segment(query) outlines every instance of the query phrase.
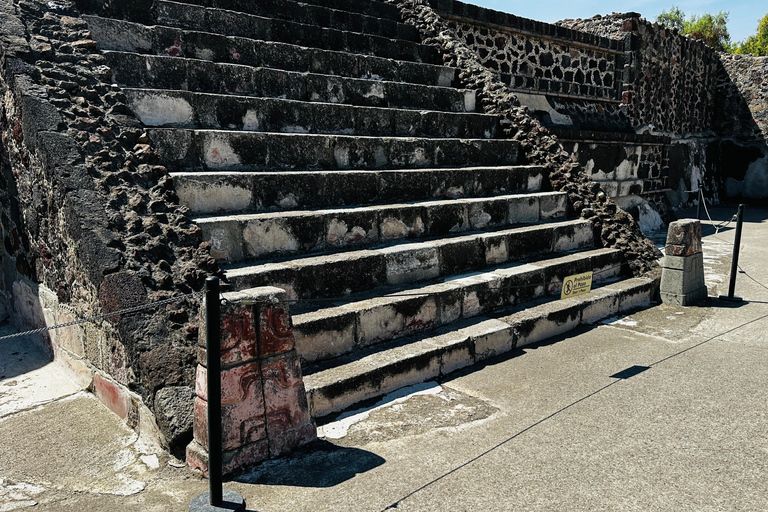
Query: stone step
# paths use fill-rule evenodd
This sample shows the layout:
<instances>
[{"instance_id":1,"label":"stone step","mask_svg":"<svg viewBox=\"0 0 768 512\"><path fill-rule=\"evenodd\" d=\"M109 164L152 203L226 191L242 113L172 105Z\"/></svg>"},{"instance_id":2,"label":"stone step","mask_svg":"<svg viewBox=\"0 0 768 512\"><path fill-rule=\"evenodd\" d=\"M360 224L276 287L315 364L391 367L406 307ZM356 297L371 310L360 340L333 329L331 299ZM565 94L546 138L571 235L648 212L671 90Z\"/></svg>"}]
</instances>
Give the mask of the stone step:
<instances>
[{"instance_id":1,"label":"stone step","mask_svg":"<svg viewBox=\"0 0 768 512\"><path fill-rule=\"evenodd\" d=\"M349 13L356 13L383 19L394 20L399 20L399 11L396 6L377 0L302 0L300 7L315 15L314 11L309 10L310 7L324 7ZM283 17L287 6L293 9L293 2L282 0L178 0L182 3L192 4L201 6L246 12L251 14L268 13L272 16ZM312 17L309 16L306 23L312 23Z\"/></svg>"},{"instance_id":2,"label":"stone step","mask_svg":"<svg viewBox=\"0 0 768 512\"><path fill-rule=\"evenodd\" d=\"M340 23L341 29L246 14L240 12L209 8L164 0L158 0L157 5L157 24L197 31L269 41L277 41L303 46L370 55L400 60L433 63L440 63L436 48L416 42L413 36L413 29L409 26L397 23L391 28L384 26L391 22L377 18L348 14L350 17L361 16L364 20L361 28L367 32L348 30L342 27L347 23Z\"/></svg>"},{"instance_id":3,"label":"stone step","mask_svg":"<svg viewBox=\"0 0 768 512\"><path fill-rule=\"evenodd\" d=\"M601 282L624 273L622 254L617 250L600 249L542 259L528 264L514 263L471 274L461 275L424 284L379 289L375 296L372 292L358 294L345 300L325 301L299 300L294 307L293 324L299 352L305 362L322 361L385 341L440 327L461 319L467 319L560 292L563 279L568 276L590 271L594 271L594 282Z\"/></svg>"},{"instance_id":4,"label":"stone step","mask_svg":"<svg viewBox=\"0 0 768 512\"><path fill-rule=\"evenodd\" d=\"M546 178L544 169L536 166L518 166L514 167L479 167L444 169L410 169L371 171L349 170L270 172L184 172L171 174L181 203L189 207L194 215L242 211L246 212L275 211L314 208L330 208L354 205L398 203L442 198L483 197L520 193L535 193L541 191Z\"/></svg>"},{"instance_id":5,"label":"stone step","mask_svg":"<svg viewBox=\"0 0 768 512\"><path fill-rule=\"evenodd\" d=\"M235 130L288 133L312 133L390 137L495 138L499 126L499 118L492 115L368 107L331 103L308 102L281 99L152 89L124 89L130 108L146 126Z\"/></svg>"},{"instance_id":6,"label":"stone step","mask_svg":"<svg viewBox=\"0 0 768 512\"><path fill-rule=\"evenodd\" d=\"M203 239L212 243L212 255L220 261L231 263L257 258L272 258L289 255L364 248L406 239L431 238L478 230L495 229L518 224L529 224L565 217L568 206L567 194L550 192L537 194L509 195L487 198L460 199L371 206L353 208L232 215L193 219L203 229Z\"/></svg>"},{"instance_id":7,"label":"stone step","mask_svg":"<svg viewBox=\"0 0 768 512\"><path fill-rule=\"evenodd\" d=\"M474 112L476 108L476 91L435 86L369 79L344 77L326 74L306 73L207 61L196 59L149 55L108 50L103 52L113 72L113 82L125 88L139 88L181 90L210 93L282 98L292 100L350 104L364 106L435 110L453 112Z\"/></svg>"},{"instance_id":8,"label":"stone step","mask_svg":"<svg viewBox=\"0 0 768 512\"><path fill-rule=\"evenodd\" d=\"M568 299L526 304L524 308L494 317L480 316L418 337L380 345L368 351L338 360L322 369L306 369L304 378L311 415L315 419L344 410L357 403L380 396L410 385L447 375L454 371L511 351L566 333L580 325L587 325L632 309L649 305L658 291L658 280L646 278L635 278L608 284L585 295Z\"/></svg>"},{"instance_id":9,"label":"stone step","mask_svg":"<svg viewBox=\"0 0 768 512\"><path fill-rule=\"evenodd\" d=\"M353 250L340 253L302 257L291 260L230 267L226 272L227 279L236 290L269 285L285 289L290 299L321 299L341 297L372 290L378 287L403 285L487 268L491 266L559 252L575 250L593 245L593 230L591 222L582 219L462 235L412 243L401 243L381 248ZM271 231L264 227L252 235L263 245L275 245L269 240L288 236L284 233ZM311 228L306 237L322 236L322 230L318 234ZM236 248L227 248L232 260L238 259L233 253ZM250 251L258 253L260 247L252 247ZM242 253L240 260L250 256ZM212 245L219 243L214 237Z\"/></svg>"},{"instance_id":10,"label":"stone step","mask_svg":"<svg viewBox=\"0 0 768 512\"><path fill-rule=\"evenodd\" d=\"M406 167L416 168L460 166L470 162L479 165L513 165L517 163L518 142L501 139L444 139L400 137L396 138L306 134L298 134L152 128L147 133L166 166L173 170L187 169L191 170L298 169L378 169Z\"/></svg>"},{"instance_id":11,"label":"stone step","mask_svg":"<svg viewBox=\"0 0 768 512\"><path fill-rule=\"evenodd\" d=\"M454 322L488 314L546 296L559 294L563 280L568 276L590 271L594 272L594 282L601 282L623 274L624 266L621 253L617 250L599 249L545 259L527 264L511 264L472 274L464 275L416 286L381 289L377 295L361 294L343 301L327 302L299 301L294 307L293 321L297 348L304 363L316 363L384 342L449 325Z\"/></svg>"},{"instance_id":12,"label":"stone step","mask_svg":"<svg viewBox=\"0 0 768 512\"><path fill-rule=\"evenodd\" d=\"M355 78L374 78L390 81L449 87L457 83L457 68L417 62L405 61L324 49L299 46L294 44L186 30L173 27L151 26L120 20L95 16L83 16L100 48L106 50L184 57L223 63L343 76Z\"/></svg>"},{"instance_id":13,"label":"stone step","mask_svg":"<svg viewBox=\"0 0 768 512\"><path fill-rule=\"evenodd\" d=\"M291 0L273 0L253 2L235 0L195 1L190 2L186 0L170 2L161 0L158 4L158 18L165 10L175 11L180 8L176 6L167 7L172 4L184 4L187 9L192 9L194 14L199 14L205 7L206 14L210 17L209 11L225 12L224 16L230 16L230 12L241 15L251 15L340 30L372 34L412 41L419 41L419 31L413 26L400 23L398 13L389 13L385 16L373 16L363 13L340 9L333 5L325 6Z\"/></svg>"}]
</instances>

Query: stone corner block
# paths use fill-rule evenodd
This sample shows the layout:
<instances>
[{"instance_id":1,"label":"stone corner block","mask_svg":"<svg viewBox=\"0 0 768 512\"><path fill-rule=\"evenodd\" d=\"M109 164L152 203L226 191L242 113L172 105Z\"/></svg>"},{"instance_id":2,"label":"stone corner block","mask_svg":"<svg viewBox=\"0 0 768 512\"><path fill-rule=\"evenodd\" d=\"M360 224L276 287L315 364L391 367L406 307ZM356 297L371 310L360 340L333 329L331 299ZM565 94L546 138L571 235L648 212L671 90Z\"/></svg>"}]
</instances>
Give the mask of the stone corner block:
<instances>
[{"instance_id":1,"label":"stone corner block","mask_svg":"<svg viewBox=\"0 0 768 512\"><path fill-rule=\"evenodd\" d=\"M702 252L701 237L701 225L699 220L691 219L684 219L673 222L669 225L668 234L666 242L666 254L672 256L688 256Z\"/></svg>"}]
</instances>

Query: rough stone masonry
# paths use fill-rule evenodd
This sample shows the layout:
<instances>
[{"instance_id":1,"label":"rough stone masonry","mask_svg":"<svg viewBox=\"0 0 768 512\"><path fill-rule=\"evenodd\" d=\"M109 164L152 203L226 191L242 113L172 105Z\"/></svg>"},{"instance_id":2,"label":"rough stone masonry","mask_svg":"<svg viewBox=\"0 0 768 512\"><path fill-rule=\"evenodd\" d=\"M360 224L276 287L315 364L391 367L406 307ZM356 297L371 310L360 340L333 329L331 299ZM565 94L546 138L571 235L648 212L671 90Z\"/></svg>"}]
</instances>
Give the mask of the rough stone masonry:
<instances>
[{"instance_id":1,"label":"rough stone masonry","mask_svg":"<svg viewBox=\"0 0 768 512\"><path fill-rule=\"evenodd\" d=\"M274 72L260 61L246 70L246 37L148 28L160 24L159 4L189 25L196 21L183 14L210 6L272 8L272 17L239 15L222 24L252 34L312 37L288 31L279 2L191 1L185 4L155 0L120 1L108 0L0 0L0 91L3 100L0 109L0 222L3 240L0 309L31 327L56 324L200 290L206 275L224 276L203 230L180 199L165 156L183 152L175 144L177 133L152 131L135 117L124 89L114 84L115 72L130 71L131 66L110 66L82 13L88 13L139 24L129 39L148 58L184 57L195 61L188 70L182 58L152 71L185 92L197 84L225 90L225 77L242 96L244 84L279 89L295 100L315 94L329 105L351 97L377 109L389 104L378 74L393 70L418 76L421 68L374 57L386 49L375 45L384 39L356 36L354 31L314 27L312 15L326 12L321 1L290 5L309 33L332 49L289 48L286 42L266 47L256 55L277 65L289 50L306 69L291 71L301 79L289 84L284 71ZM619 249L636 275L654 266L658 253L631 216L619 208L589 169L590 155L574 157L547 123L571 118L583 137L622 129L627 147L652 140L656 146L637 157L637 165L652 168L642 186L660 188L664 172L680 194L692 187L693 167L705 178L713 199L732 191L756 190L762 176L761 154L759 101L744 100L745 88L763 93L762 68L749 59L725 67L731 71L749 68L748 78L713 81L713 70L723 71L710 51L627 15L588 23L579 29L568 29L508 16L501 41L483 34L490 12L458 2L393 1L408 28L390 19L377 22L431 46L385 39L404 55L414 49L423 61L437 49L443 62L459 71L441 67L437 83L455 104L452 111L411 124L403 107L393 125L440 132L442 125L431 121L474 110L476 96L482 113L499 116L498 130L487 129L489 140L464 143L454 158L493 158L484 146L508 147L505 163L532 164L547 172L552 189L568 195L569 203L562 213L575 213L601 246ZM180 456L192 439L199 332L198 302L189 299L153 310L53 332L44 340L53 355L68 364L131 427L158 425L168 447ZM248 148L277 148L278 152L242 151L259 166L292 165L292 157L302 157L312 170L338 161L350 184L357 175L345 172L370 153L374 170L406 161L426 172L398 174L403 181L419 175L419 186L435 178L423 168L446 155L439 142L419 148L410 133L395 151L370 149L347 133L334 133L336 147L289 145L294 132ZM687 140L677 140L667 153L685 144L678 177L657 145L670 146L656 134L634 134L635 129L679 132L713 129L698 139L704 159L695 158ZM347 82L332 77L331 87L307 70L319 62L340 70L350 62L340 42L366 45L365 58L356 56ZM262 186L264 197L276 198L265 209L281 209L299 196L296 174L278 177L275 186ZM721 176L716 164L749 142L752 151L741 175ZM713 83L740 107L735 116L718 123L711 111ZM242 165L223 144L209 145L203 164L215 170ZM201 72L218 69L205 51L205 37L226 42L221 59L228 63L231 75ZM355 7L371 14L391 13L392 4L368 0ZM390 81L393 100L410 100L409 83ZM223 127L260 128L254 120L233 115ZM193 164L199 148L188 145L175 164ZM697 74L681 76L679 54L684 50ZM373 124L364 116L349 120L348 131ZM669 111L661 111L651 100L663 90ZM311 282L331 289L329 273ZM380 175L371 188L379 194L387 183ZM462 14L463 22L442 18L446 11ZM159 55L146 55L157 41L164 43ZM326 196L350 197L315 185ZM257 201L257 193L247 188L246 204ZM282 113L264 119L279 127ZM604 29L610 40L587 33ZM523 30L527 35L513 41L509 34ZM242 447L265 439L248 436ZM361 64L380 66L361 73ZM542 106L529 109L520 99ZM452 266L471 270L466 261ZM295 122L293 130L310 128Z\"/></svg>"}]
</instances>

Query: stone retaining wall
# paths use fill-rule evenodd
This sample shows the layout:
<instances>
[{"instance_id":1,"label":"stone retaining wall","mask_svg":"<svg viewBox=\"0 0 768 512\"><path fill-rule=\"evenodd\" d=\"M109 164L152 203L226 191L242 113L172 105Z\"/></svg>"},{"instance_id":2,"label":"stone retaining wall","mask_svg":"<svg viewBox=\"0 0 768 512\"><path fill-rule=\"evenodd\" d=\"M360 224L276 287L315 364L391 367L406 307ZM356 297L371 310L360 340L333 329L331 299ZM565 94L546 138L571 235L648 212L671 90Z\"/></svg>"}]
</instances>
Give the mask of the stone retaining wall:
<instances>
[{"instance_id":1,"label":"stone retaining wall","mask_svg":"<svg viewBox=\"0 0 768 512\"><path fill-rule=\"evenodd\" d=\"M2 137L0 213L3 229L3 295L13 292L14 317L32 328L117 310L201 289L205 277L219 270L202 239L200 228L193 224L175 194L173 182L149 143L141 125L130 113L122 90L111 84L111 73L72 1L53 2L0 0L0 18L3 24L0 92L3 96L0 126ZM43 339L53 356L70 361L77 373L93 381L94 389L128 424L137 428L154 412L172 449L183 450L192 433L191 411L197 322L195 302L189 301L50 334ZM141 401L149 407L142 416Z\"/></svg>"}]
</instances>

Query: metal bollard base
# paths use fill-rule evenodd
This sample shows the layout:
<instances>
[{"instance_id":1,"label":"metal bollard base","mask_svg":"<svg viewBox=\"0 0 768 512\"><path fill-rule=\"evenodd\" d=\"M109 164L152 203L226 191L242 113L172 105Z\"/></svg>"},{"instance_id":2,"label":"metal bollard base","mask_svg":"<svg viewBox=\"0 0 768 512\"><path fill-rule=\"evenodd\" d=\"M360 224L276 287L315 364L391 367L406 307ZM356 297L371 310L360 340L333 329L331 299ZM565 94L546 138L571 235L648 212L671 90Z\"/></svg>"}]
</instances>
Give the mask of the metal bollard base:
<instances>
[{"instance_id":1,"label":"metal bollard base","mask_svg":"<svg viewBox=\"0 0 768 512\"><path fill-rule=\"evenodd\" d=\"M729 302L743 302L743 298L736 296L731 297L729 296L724 295L720 295L718 299Z\"/></svg>"},{"instance_id":2,"label":"metal bollard base","mask_svg":"<svg viewBox=\"0 0 768 512\"><path fill-rule=\"evenodd\" d=\"M207 492L198 496L191 501L189 507L189 512L213 512L236 511L245 511L245 500L239 493L232 491L224 490L222 504L219 506L214 506L210 504L210 494Z\"/></svg>"}]
</instances>

